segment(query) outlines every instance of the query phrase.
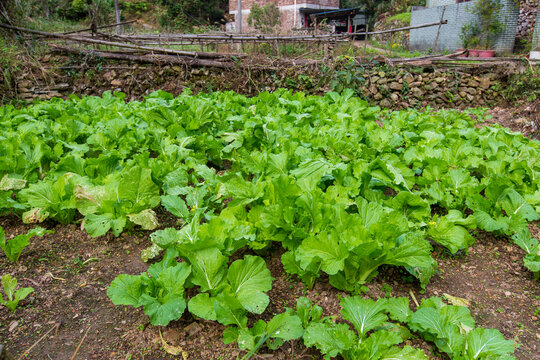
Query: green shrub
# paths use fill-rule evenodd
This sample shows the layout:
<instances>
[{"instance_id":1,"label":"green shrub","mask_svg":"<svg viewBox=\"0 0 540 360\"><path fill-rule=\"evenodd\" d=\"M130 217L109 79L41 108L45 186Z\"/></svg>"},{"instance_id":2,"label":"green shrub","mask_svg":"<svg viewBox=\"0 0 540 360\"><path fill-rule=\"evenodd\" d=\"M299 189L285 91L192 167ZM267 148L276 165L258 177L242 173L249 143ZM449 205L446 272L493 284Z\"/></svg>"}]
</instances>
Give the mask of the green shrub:
<instances>
[{"instance_id":1,"label":"green shrub","mask_svg":"<svg viewBox=\"0 0 540 360\"><path fill-rule=\"evenodd\" d=\"M387 23L393 21L399 21L408 24L410 24L411 20L411 12L406 12L398 14L386 19L386 21Z\"/></svg>"},{"instance_id":2,"label":"green shrub","mask_svg":"<svg viewBox=\"0 0 540 360\"><path fill-rule=\"evenodd\" d=\"M264 33L272 33L276 32L281 23L281 14L275 3L271 3L262 7L255 3L251 7L250 13L247 19L248 24L258 30Z\"/></svg>"}]
</instances>

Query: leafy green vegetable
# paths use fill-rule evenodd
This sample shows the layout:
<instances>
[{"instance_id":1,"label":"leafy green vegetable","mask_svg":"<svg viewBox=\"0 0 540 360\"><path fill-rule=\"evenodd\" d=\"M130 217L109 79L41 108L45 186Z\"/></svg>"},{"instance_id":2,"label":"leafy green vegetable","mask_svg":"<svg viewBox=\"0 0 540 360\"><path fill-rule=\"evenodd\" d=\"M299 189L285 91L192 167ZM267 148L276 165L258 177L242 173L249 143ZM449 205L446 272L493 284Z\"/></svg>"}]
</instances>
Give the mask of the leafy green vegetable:
<instances>
[{"instance_id":1,"label":"leafy green vegetable","mask_svg":"<svg viewBox=\"0 0 540 360\"><path fill-rule=\"evenodd\" d=\"M171 321L179 319L188 305L184 295L186 287L198 286L201 292L189 299L189 311L195 315L209 320L218 321L225 325L233 324L244 328L247 322L246 312L261 314L266 308L270 300L265 292L271 289L272 279L263 258L248 255L242 260L236 260L227 268L227 257L221 254L217 248L210 248L197 251L180 263L175 259L179 254L177 250L169 248L161 261L150 266L147 273L136 275L121 274L109 286L107 293L114 304L141 307L150 318L151 323L155 325L166 325Z\"/></svg>"},{"instance_id":2,"label":"leafy green vegetable","mask_svg":"<svg viewBox=\"0 0 540 360\"><path fill-rule=\"evenodd\" d=\"M509 340L505 340L504 336L497 330L493 329L476 328L469 332L467 336L465 356L469 359L480 359L497 358L506 356L510 353L514 352L515 345L513 341Z\"/></svg>"},{"instance_id":3,"label":"leafy green vegetable","mask_svg":"<svg viewBox=\"0 0 540 360\"><path fill-rule=\"evenodd\" d=\"M6 239L4 231L0 225L0 249L2 249L8 258L13 262L17 262L23 249L29 245L29 241L32 237L37 236L42 236L48 233L51 234L55 232L43 228L39 227L34 228L30 230L25 234L18 235L11 239Z\"/></svg>"},{"instance_id":4,"label":"leafy green vegetable","mask_svg":"<svg viewBox=\"0 0 540 360\"><path fill-rule=\"evenodd\" d=\"M286 341L300 338L303 334L304 330L301 321L297 316L286 313L282 313L275 316L267 323L261 320L255 323L252 328L246 328L230 327L225 330L224 335L224 342L228 343L236 341L240 349L250 350L242 359L250 359L265 343L272 349L276 349Z\"/></svg>"},{"instance_id":5,"label":"leafy green vegetable","mask_svg":"<svg viewBox=\"0 0 540 360\"><path fill-rule=\"evenodd\" d=\"M402 330L399 325L388 323L386 313L390 312L392 317L396 316L402 318L406 308L410 312L407 299L403 298L389 299L380 299L376 301L355 296L344 298L341 302L343 318L351 322L356 329L356 333L350 329L348 325L328 322L313 322L309 324L304 335L304 344L309 347L316 346L323 354L326 360L340 355L345 359L385 359L398 358L427 359L423 351L408 347L400 348L396 346L411 336L410 332Z\"/></svg>"},{"instance_id":6,"label":"leafy green vegetable","mask_svg":"<svg viewBox=\"0 0 540 360\"><path fill-rule=\"evenodd\" d=\"M151 233L152 246L143 254L146 261L165 253L165 258L140 275L121 275L110 285L109 294L115 303L143 307L153 323L164 324L180 317L186 306L196 316L239 327L238 335L255 347L269 330L264 323L247 330L248 313L264 313L272 280L262 258L247 256L229 265L230 258L242 249L259 253L276 246L285 249L281 259L285 270L311 286L326 273L332 286L356 294L385 266L403 267L425 287L437 268L430 241L454 253L468 249L475 241L468 231L478 229L510 237L527 252L523 264L538 275L539 263L538 242L527 233L528 222L540 219L539 143L497 126L476 127L469 115L451 110L382 112L346 91L320 97L280 90L250 98L230 92L172 95L158 90L140 102L125 102L123 94L106 93L102 96L40 102L26 108L2 107L0 126L0 213L15 212L30 224L50 219L67 224L82 215L82 225L91 236L101 236L110 231L116 236L133 225L149 231L157 228L161 204L179 228L168 228ZM287 322L296 316L306 329L307 342L322 349L327 357L340 354L347 358L422 357L415 349L395 346L408 336L404 330L388 324L388 318L408 325L453 356L466 356L462 347L489 341L493 336L479 333L469 339L471 323L463 310L445 307L433 300L412 315L404 299L369 303L357 297L344 302L344 316L354 324L356 331L343 324L328 324L314 305L302 304ZM22 240L1 243L5 251L15 256L26 243ZM194 287L194 296L186 300L184 287ZM281 340L270 337L265 343L276 344Z\"/></svg>"},{"instance_id":7,"label":"leafy green vegetable","mask_svg":"<svg viewBox=\"0 0 540 360\"><path fill-rule=\"evenodd\" d=\"M6 300L0 293L0 303L5 306L13 312L15 311L17 306L19 302L27 297L31 293L35 291L32 287L28 287L17 289L17 279L8 274L7 275L2 276L1 280L3 287L3 291L6 296Z\"/></svg>"},{"instance_id":8,"label":"leafy green vegetable","mask_svg":"<svg viewBox=\"0 0 540 360\"><path fill-rule=\"evenodd\" d=\"M318 348L327 360L339 355L346 359L427 359L423 351L406 346L401 348L397 346L412 335L403 325L387 322L387 314L394 320L406 324L426 340L434 342L439 349L455 359L510 359L515 347L513 341L505 339L499 331L494 329L475 328L475 323L466 307L445 305L440 298L425 298L416 312L410 312L409 301L405 298L380 299L376 301L355 296L343 299L341 312L344 319L350 321L357 331L352 331L348 325L329 322L312 322L308 324L303 338L306 346Z\"/></svg>"},{"instance_id":9,"label":"leafy green vegetable","mask_svg":"<svg viewBox=\"0 0 540 360\"><path fill-rule=\"evenodd\" d=\"M170 321L179 319L182 315L186 307L186 301L184 295L184 285L188 277L191 273L191 267L185 263L177 263L174 260L174 254L168 253L162 261L151 266L147 272L137 276L123 274L118 276L107 289L107 294L115 305L127 305L135 307L139 307L143 306L144 311L149 317L152 324L157 325L167 325Z\"/></svg>"},{"instance_id":10,"label":"leafy green vegetable","mask_svg":"<svg viewBox=\"0 0 540 360\"><path fill-rule=\"evenodd\" d=\"M523 262L524 266L530 270L534 275L537 280L540 276L540 245L537 239L531 237L528 229L520 232L512 236L512 238L517 245L526 252L526 256L524 257Z\"/></svg>"},{"instance_id":11,"label":"leafy green vegetable","mask_svg":"<svg viewBox=\"0 0 540 360\"><path fill-rule=\"evenodd\" d=\"M506 340L498 330L493 329L475 328L475 322L467 308L461 306L445 305L440 298L431 298L422 302L421 306L412 315L409 321L410 329L419 333L426 339L435 343L439 349L453 358L464 359L492 358L494 356L507 356L514 351L514 341Z\"/></svg>"}]
</instances>

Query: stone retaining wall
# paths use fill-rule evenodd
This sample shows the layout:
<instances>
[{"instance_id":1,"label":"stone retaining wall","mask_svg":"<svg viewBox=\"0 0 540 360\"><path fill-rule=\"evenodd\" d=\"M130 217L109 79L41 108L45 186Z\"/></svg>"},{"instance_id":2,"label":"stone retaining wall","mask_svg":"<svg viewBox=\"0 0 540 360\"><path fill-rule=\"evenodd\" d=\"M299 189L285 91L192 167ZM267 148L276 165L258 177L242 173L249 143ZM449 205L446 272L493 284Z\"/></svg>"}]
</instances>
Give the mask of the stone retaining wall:
<instances>
[{"instance_id":1,"label":"stone retaining wall","mask_svg":"<svg viewBox=\"0 0 540 360\"><path fill-rule=\"evenodd\" d=\"M22 76L17 83L17 97L22 100L47 99L54 97L67 97L71 94L80 95L100 95L107 90L125 92L128 100L140 99L150 92L161 89L177 95L187 88L197 91L231 90L248 95L254 95L262 91L272 91L281 87L314 94L322 94L328 91L349 88L355 89L356 95L364 98L374 104L390 108L421 107L468 107L494 105L503 101L500 91L504 88L508 68L497 71L469 73L463 70L457 71L444 71L431 68L414 68L409 71L402 68L391 68L384 66L368 68L359 67L345 68L338 65L331 71L317 67L290 67L277 70L253 70L237 69L231 70L169 66L133 65L123 62L102 64L97 68L76 71L70 70L58 70L46 79L36 79L35 75ZM348 71L354 76L348 77Z\"/></svg>"},{"instance_id":2,"label":"stone retaining wall","mask_svg":"<svg viewBox=\"0 0 540 360\"><path fill-rule=\"evenodd\" d=\"M438 107L459 107L482 106L493 104L499 101L499 91L500 83L499 75L492 73L481 75L462 74L451 72L424 72L420 73L402 72L396 74L379 71L369 77L368 81L362 89L364 93L368 94L368 98L380 105L387 108L396 106L401 107L423 107L427 106Z\"/></svg>"}]
</instances>

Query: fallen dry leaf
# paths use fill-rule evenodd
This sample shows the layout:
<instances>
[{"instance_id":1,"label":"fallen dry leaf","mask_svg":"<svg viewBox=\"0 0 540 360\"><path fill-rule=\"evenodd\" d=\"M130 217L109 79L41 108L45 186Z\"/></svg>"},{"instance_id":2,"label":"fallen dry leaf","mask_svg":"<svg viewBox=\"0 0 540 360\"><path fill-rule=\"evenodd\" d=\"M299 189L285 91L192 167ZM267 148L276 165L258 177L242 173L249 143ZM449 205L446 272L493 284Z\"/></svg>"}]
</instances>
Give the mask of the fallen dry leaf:
<instances>
[{"instance_id":1,"label":"fallen dry leaf","mask_svg":"<svg viewBox=\"0 0 540 360\"><path fill-rule=\"evenodd\" d=\"M188 360L188 355L186 351L183 351L182 347L178 346L173 346L169 344L164 340L160 329L159 333L163 349L168 353L175 356L180 355L181 355L184 360Z\"/></svg>"}]
</instances>

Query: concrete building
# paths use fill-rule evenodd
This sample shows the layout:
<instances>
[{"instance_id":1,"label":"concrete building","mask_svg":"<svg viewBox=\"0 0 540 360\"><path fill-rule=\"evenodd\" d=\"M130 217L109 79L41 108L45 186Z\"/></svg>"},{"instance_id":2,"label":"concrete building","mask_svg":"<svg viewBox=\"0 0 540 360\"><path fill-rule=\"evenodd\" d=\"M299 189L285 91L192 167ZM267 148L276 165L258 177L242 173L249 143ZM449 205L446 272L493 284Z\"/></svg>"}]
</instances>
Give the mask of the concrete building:
<instances>
[{"instance_id":1,"label":"concrete building","mask_svg":"<svg viewBox=\"0 0 540 360\"><path fill-rule=\"evenodd\" d=\"M247 19L249 15L251 7L255 3L262 7L270 3L275 3L280 10L281 14L281 32L286 33L296 28L303 28L308 20L306 16L310 13L309 9L328 10L334 10L339 9L339 0L242 0L242 7L241 11L242 17L242 32L247 32L255 30L248 26ZM238 12L237 5L237 0L229 0L229 14L236 16ZM236 22L227 23L227 31L236 31Z\"/></svg>"},{"instance_id":2,"label":"concrete building","mask_svg":"<svg viewBox=\"0 0 540 360\"><path fill-rule=\"evenodd\" d=\"M434 49L435 40L437 35L438 26L418 29L414 29L410 31L410 50L421 50L419 51L430 49L441 51L445 50L454 51L462 46L460 36L461 28L475 19L475 15L471 14L471 9L475 2L480 0L427 0L427 7L414 7L411 16L411 26L440 21L444 9L444 19L449 22L441 27L437 45L437 49ZM498 0L503 3L503 7L499 14L499 19L505 26L505 28L496 41L493 48L499 53L512 53L515 41L517 24L519 16L519 9L515 4L514 0Z\"/></svg>"}]
</instances>

